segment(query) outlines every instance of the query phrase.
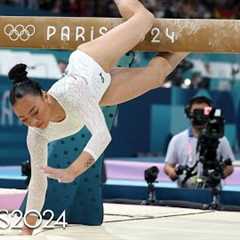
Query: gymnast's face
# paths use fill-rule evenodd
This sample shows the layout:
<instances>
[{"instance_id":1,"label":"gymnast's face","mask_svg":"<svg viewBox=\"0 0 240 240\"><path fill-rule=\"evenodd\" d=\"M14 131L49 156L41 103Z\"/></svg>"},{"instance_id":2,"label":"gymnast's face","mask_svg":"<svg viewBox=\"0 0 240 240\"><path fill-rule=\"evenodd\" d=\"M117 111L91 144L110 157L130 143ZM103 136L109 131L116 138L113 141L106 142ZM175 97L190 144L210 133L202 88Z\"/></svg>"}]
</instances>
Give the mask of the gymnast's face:
<instances>
[{"instance_id":1,"label":"gymnast's face","mask_svg":"<svg viewBox=\"0 0 240 240\"><path fill-rule=\"evenodd\" d=\"M21 98L17 100L13 107L13 109L19 119L27 126L39 128L43 129L47 127L49 123L50 119L50 105L49 96L47 93L43 93L43 96L36 96L29 94L28 94Z\"/></svg>"}]
</instances>

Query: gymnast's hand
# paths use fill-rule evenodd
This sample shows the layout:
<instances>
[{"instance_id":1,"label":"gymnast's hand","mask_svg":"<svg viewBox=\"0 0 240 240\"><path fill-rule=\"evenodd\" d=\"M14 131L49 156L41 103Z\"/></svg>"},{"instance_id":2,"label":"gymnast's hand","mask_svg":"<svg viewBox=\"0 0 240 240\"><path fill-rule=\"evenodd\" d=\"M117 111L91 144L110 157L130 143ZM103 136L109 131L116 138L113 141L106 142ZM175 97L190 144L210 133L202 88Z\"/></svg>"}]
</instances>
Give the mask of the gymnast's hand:
<instances>
[{"instance_id":1,"label":"gymnast's hand","mask_svg":"<svg viewBox=\"0 0 240 240\"><path fill-rule=\"evenodd\" d=\"M76 176L74 175L73 171L69 168L62 169L45 166L41 168L44 173L47 174L48 177L57 180L58 182L65 183L70 183L74 181Z\"/></svg>"},{"instance_id":2,"label":"gymnast's hand","mask_svg":"<svg viewBox=\"0 0 240 240\"><path fill-rule=\"evenodd\" d=\"M21 235L32 235L33 233L33 229L27 228L29 227L24 226L21 230L20 236Z\"/></svg>"}]
</instances>

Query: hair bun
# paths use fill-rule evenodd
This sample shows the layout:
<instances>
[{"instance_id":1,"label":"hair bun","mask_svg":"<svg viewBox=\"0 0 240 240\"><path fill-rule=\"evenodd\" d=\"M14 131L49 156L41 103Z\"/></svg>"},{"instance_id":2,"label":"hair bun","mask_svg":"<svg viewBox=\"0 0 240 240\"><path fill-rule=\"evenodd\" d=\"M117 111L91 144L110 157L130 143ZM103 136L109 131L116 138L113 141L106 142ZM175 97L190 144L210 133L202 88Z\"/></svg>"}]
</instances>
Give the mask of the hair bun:
<instances>
[{"instance_id":1,"label":"hair bun","mask_svg":"<svg viewBox=\"0 0 240 240\"><path fill-rule=\"evenodd\" d=\"M14 83L12 84L15 84L26 81L28 80L27 75L28 72L25 70L27 69L27 65L23 64L18 64L16 65L10 70L8 74L8 78Z\"/></svg>"}]
</instances>

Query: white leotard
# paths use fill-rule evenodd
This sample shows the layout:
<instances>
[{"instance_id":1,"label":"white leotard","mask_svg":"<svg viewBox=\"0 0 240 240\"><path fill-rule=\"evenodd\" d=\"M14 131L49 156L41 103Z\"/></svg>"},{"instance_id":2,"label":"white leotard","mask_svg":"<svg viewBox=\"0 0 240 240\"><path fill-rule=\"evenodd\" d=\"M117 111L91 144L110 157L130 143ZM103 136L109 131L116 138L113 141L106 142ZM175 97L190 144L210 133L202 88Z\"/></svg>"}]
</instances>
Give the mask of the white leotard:
<instances>
[{"instance_id":1,"label":"white leotard","mask_svg":"<svg viewBox=\"0 0 240 240\"><path fill-rule=\"evenodd\" d=\"M85 126L88 128L92 135L84 150L92 155L95 160L101 155L111 140L111 137L105 121L104 116L98 103L106 90L110 84L111 79L110 74L106 73L94 60L84 53L76 49L71 55L69 59L69 64L66 70L66 75L55 83L53 85L48 92L51 96L55 98L65 111L66 117L61 123L50 122L46 129L40 129L29 127L27 139L27 144L31 159L31 169L32 173L28 191L27 207L26 210L35 209L33 210L41 211L45 200L45 196L47 188L47 177L40 169L41 166L47 165L48 153L48 143L55 140L63 138L78 132Z\"/></svg>"}]
</instances>

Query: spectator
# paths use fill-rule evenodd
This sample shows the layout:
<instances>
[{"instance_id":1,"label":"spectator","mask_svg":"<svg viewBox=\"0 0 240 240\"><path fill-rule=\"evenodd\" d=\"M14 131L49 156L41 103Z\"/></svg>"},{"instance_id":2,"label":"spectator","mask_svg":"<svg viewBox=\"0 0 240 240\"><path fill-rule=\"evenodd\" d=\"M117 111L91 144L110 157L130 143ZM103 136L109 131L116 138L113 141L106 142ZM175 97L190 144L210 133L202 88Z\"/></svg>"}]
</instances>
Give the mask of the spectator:
<instances>
[{"instance_id":1,"label":"spectator","mask_svg":"<svg viewBox=\"0 0 240 240\"><path fill-rule=\"evenodd\" d=\"M79 16L83 15L81 11L80 10L80 3L78 1L74 0L69 0L68 7L67 9L70 15L73 16Z\"/></svg>"},{"instance_id":2,"label":"spectator","mask_svg":"<svg viewBox=\"0 0 240 240\"><path fill-rule=\"evenodd\" d=\"M183 76L185 72L186 72L192 68L193 68L193 66L192 62L191 62L186 59L184 59L178 66L173 73L170 74L167 78L170 82L171 80L171 84L175 86L179 86L180 88L184 82Z\"/></svg>"},{"instance_id":3,"label":"spectator","mask_svg":"<svg viewBox=\"0 0 240 240\"><path fill-rule=\"evenodd\" d=\"M53 7L51 11L56 14L60 14L62 12L63 8L63 2L60 0L55 0L53 4Z\"/></svg>"},{"instance_id":4,"label":"spectator","mask_svg":"<svg viewBox=\"0 0 240 240\"><path fill-rule=\"evenodd\" d=\"M219 0L221 1L217 1L213 12L215 18L229 19L233 19L237 17L238 11L239 10L237 6L238 6L236 1L234 0Z\"/></svg>"}]
</instances>

